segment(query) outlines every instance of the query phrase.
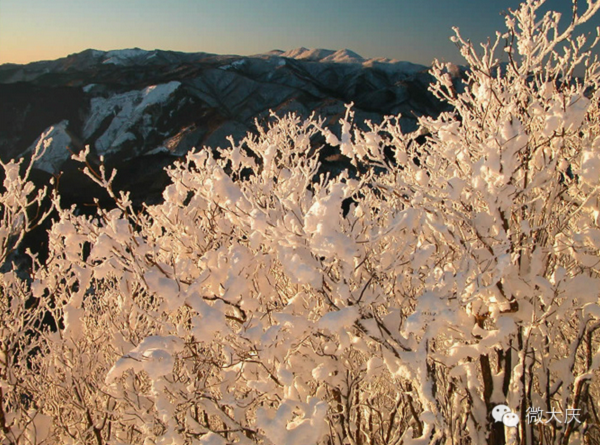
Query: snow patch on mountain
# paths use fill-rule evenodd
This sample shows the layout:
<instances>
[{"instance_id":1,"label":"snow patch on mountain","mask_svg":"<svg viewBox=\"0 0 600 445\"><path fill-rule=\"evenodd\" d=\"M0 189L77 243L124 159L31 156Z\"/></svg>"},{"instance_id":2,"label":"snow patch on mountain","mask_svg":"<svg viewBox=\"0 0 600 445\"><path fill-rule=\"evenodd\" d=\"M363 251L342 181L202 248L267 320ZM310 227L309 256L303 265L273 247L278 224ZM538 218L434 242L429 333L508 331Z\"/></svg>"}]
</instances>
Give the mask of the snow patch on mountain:
<instances>
[{"instance_id":1,"label":"snow patch on mountain","mask_svg":"<svg viewBox=\"0 0 600 445\"><path fill-rule=\"evenodd\" d=\"M114 50L106 52L104 55L106 57L102 64L112 64L119 65L126 64L131 61L137 59L147 59L154 55L156 55L156 51L149 51L143 50L139 48L134 48L132 49Z\"/></svg>"},{"instance_id":2,"label":"snow patch on mountain","mask_svg":"<svg viewBox=\"0 0 600 445\"><path fill-rule=\"evenodd\" d=\"M104 120L112 115L113 117L109 126L96 141L95 147L98 154L103 155L117 151L119 146L126 141L136 139L130 131L141 119L144 127L152 123L143 117L147 108L153 105L165 102L182 83L174 81L168 83L148 87L142 90L136 90L114 95L108 98L96 97L91 100L91 112L84 126L83 134L86 139L90 138L99 128ZM145 134L149 132L151 128L141 128L141 132Z\"/></svg>"},{"instance_id":3,"label":"snow patch on mountain","mask_svg":"<svg viewBox=\"0 0 600 445\"><path fill-rule=\"evenodd\" d=\"M52 174L58 173L62 164L71 156L71 148L72 140L67 131L69 120L64 120L59 123L47 128L27 150L26 153L32 153L36 147L42 147L42 156L34 162L34 167Z\"/></svg>"},{"instance_id":4,"label":"snow patch on mountain","mask_svg":"<svg viewBox=\"0 0 600 445\"><path fill-rule=\"evenodd\" d=\"M277 54L277 57L288 58L325 63L336 63L359 64L367 68L376 68L392 74L399 73L413 74L427 69L427 66L382 57L365 59L355 52L348 49L337 50L337 51L325 49L312 49L301 47ZM273 53L273 51L267 54Z\"/></svg>"},{"instance_id":5,"label":"snow patch on mountain","mask_svg":"<svg viewBox=\"0 0 600 445\"><path fill-rule=\"evenodd\" d=\"M301 47L296 49L290 50L279 54L280 57L285 57L300 60L315 61L329 63L363 63L366 59L354 52L348 49L337 50L321 49L310 49Z\"/></svg>"},{"instance_id":6,"label":"snow patch on mountain","mask_svg":"<svg viewBox=\"0 0 600 445\"><path fill-rule=\"evenodd\" d=\"M322 59L331 56L336 52L334 50L322 49L318 49L301 47L294 49L282 53L279 57L285 57L300 60L320 61Z\"/></svg>"},{"instance_id":7,"label":"snow patch on mountain","mask_svg":"<svg viewBox=\"0 0 600 445\"><path fill-rule=\"evenodd\" d=\"M247 63L247 59L242 59L234 61L230 64L219 67L219 69L224 70L234 69L238 69L242 67Z\"/></svg>"},{"instance_id":8,"label":"snow patch on mountain","mask_svg":"<svg viewBox=\"0 0 600 445\"><path fill-rule=\"evenodd\" d=\"M336 51L332 54L322 59L321 58L321 62L344 63L362 63L366 60L363 57L352 51L347 49L346 49Z\"/></svg>"}]
</instances>

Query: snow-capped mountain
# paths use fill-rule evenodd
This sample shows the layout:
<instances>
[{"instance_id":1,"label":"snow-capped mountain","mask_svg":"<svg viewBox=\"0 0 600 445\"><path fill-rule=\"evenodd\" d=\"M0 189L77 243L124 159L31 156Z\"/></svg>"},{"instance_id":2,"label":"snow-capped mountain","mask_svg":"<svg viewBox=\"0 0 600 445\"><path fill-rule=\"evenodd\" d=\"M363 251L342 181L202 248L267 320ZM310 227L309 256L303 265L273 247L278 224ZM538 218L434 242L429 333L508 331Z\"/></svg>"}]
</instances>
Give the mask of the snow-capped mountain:
<instances>
[{"instance_id":1,"label":"snow-capped mountain","mask_svg":"<svg viewBox=\"0 0 600 445\"><path fill-rule=\"evenodd\" d=\"M346 49L336 51L324 49L309 49L303 47L287 51L281 54L281 57L285 57L300 60L315 61L327 63L362 63L366 61L365 59L353 51Z\"/></svg>"},{"instance_id":2,"label":"snow-capped mountain","mask_svg":"<svg viewBox=\"0 0 600 445\"><path fill-rule=\"evenodd\" d=\"M62 184L81 180L69 155L90 144L93 155L105 157L107 163L122 171L123 187L138 192L139 199L144 200L155 191L160 194L165 177L161 168L195 147L228 145L227 135L238 139L255 130L255 122L267 123L270 109L280 115L293 111L304 117L314 112L334 126L345 113L347 103L353 102L357 123L365 120L380 121L384 115L402 115L401 123L407 132L414 129L417 116L439 114L441 106L426 89L431 79L425 66L385 59L366 59L352 51L300 48L287 51L275 50L253 56L218 55L206 53L188 53L134 48L110 51L88 50L52 61L44 61L21 65L8 64L0 66L0 117L0 158L4 160L28 154L38 142L47 145L45 157L37 162L36 168L55 175L63 170ZM335 153L325 146L322 153L325 164ZM88 195L79 183L72 193ZM327 145L322 141L314 141L315 145Z\"/></svg>"}]
</instances>

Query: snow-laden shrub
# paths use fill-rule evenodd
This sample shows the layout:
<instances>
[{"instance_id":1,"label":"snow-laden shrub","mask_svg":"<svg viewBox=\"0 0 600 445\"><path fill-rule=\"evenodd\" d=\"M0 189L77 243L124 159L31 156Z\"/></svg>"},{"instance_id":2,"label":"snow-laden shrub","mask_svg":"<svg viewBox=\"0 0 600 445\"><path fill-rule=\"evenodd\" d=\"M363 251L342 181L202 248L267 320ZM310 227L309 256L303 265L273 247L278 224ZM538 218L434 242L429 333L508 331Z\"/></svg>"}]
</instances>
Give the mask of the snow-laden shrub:
<instances>
[{"instance_id":1,"label":"snow-laden shrub","mask_svg":"<svg viewBox=\"0 0 600 445\"><path fill-rule=\"evenodd\" d=\"M470 66L464 93L458 93L446 66L435 63L433 92L451 104L456 112L419 121L427 142L402 132L395 117L362 132L354 127L350 108L337 137L318 120L287 116L213 156L209 149L191 153L168 170L173 183L164 190L164 202L134 213L127 195L114 193L105 172L86 171L116 199L117 209L88 217L54 204L60 216L49 232L49 258L42 264L35 260L30 279L22 282L14 272L1 275L0 435L2 443L111 444L403 444L598 443L598 368L600 364L600 159L599 64L583 52L584 38L571 39L572 30L600 8L600 2L590 2L586 14L574 16L567 30L559 32L557 14L533 18L541 2L529 1L507 17L508 32L478 52L457 34L456 41ZM30 204L32 187L8 164L0 231L9 233ZM322 177L312 143L318 134L355 164L359 176ZM521 421L515 429L494 421L491 411L498 404L507 404ZM547 413L540 423L528 421L532 408ZM504 41L508 63L500 64L495 53ZM548 413L572 413L571 423L560 416L549 421ZM582 80L572 77L577 64L586 70ZM22 233L31 226L28 219L20 225ZM341 204L350 202L346 215Z\"/></svg>"}]
</instances>

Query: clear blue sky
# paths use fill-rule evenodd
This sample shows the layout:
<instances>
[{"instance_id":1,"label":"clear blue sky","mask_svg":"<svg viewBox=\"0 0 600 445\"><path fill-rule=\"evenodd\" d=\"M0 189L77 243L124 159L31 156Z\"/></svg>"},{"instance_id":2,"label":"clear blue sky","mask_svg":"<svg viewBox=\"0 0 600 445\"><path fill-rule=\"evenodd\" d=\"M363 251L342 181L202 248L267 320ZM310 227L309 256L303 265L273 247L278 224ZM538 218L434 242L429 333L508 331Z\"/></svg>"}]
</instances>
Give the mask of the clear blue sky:
<instances>
[{"instance_id":1,"label":"clear blue sky","mask_svg":"<svg viewBox=\"0 0 600 445\"><path fill-rule=\"evenodd\" d=\"M316 48L339 49L348 48L365 57L387 57L429 65L434 58L461 63L457 48L449 41L452 26L459 26L462 34L475 42L485 41L488 36L494 36L496 30L505 30L501 12L518 7L518 0L226 0L0 0L0 62L26 63L30 61L54 59L89 48L104 50L138 47L145 49L160 49L192 52L201 51L222 54L250 55L276 49L288 50L302 46ZM567 21L571 8L571 0L548 0L544 8L562 11ZM587 29L600 25L600 15ZM582 8L586 2L580 1Z\"/></svg>"}]
</instances>

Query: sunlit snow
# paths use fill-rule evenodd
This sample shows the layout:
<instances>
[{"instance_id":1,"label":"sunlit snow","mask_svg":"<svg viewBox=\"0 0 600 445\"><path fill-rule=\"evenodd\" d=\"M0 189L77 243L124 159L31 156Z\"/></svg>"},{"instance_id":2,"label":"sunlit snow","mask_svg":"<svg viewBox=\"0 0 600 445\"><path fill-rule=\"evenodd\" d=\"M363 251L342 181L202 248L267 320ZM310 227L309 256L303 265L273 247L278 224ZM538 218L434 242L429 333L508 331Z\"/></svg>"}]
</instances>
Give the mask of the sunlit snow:
<instances>
[{"instance_id":1,"label":"sunlit snow","mask_svg":"<svg viewBox=\"0 0 600 445\"><path fill-rule=\"evenodd\" d=\"M111 115L115 116L106 130L97 139L95 148L100 156L118 150L119 145L126 141L136 139L131 131L142 118L147 108L165 101L174 93L181 84L175 80L166 84L150 86L142 90L136 90L114 95L108 98L96 97L91 100L91 112L85 123L83 133L85 138L90 138L98 129L104 120ZM142 125L141 132L146 134L152 129Z\"/></svg>"}]
</instances>

